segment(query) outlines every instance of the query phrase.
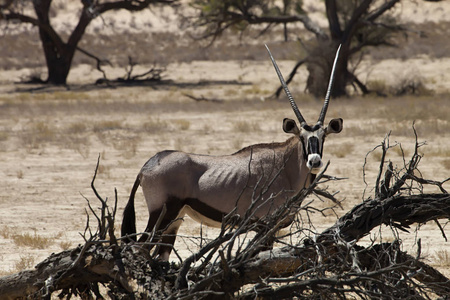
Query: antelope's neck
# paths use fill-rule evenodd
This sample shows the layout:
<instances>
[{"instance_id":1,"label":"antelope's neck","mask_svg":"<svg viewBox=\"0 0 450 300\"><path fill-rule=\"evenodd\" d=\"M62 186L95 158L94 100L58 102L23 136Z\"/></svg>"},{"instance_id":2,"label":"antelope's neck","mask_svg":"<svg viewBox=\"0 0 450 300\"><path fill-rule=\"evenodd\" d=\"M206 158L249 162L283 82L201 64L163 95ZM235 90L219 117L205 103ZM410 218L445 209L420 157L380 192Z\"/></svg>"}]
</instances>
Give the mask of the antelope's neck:
<instances>
[{"instance_id":1,"label":"antelope's neck","mask_svg":"<svg viewBox=\"0 0 450 300\"><path fill-rule=\"evenodd\" d=\"M291 137L287 142L287 153L290 153L287 161L286 168L286 173L290 180L292 189L297 192L301 190L302 188L307 187L311 184L311 175L309 170L306 164L305 157L303 151L304 151L303 146L301 142L298 137Z\"/></svg>"}]
</instances>

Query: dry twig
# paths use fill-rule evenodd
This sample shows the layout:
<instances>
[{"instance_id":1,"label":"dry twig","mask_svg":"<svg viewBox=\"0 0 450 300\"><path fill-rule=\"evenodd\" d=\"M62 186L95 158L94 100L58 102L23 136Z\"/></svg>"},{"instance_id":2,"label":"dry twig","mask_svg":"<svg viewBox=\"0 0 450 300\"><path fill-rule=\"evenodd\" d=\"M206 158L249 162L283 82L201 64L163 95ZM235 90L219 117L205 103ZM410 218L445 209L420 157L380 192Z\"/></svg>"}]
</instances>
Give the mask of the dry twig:
<instances>
[{"instance_id":1,"label":"dry twig","mask_svg":"<svg viewBox=\"0 0 450 300\"><path fill-rule=\"evenodd\" d=\"M373 197L369 197L345 214L331 227L321 233L312 232L309 214L314 212L307 196L316 191L315 195L330 198L329 194L318 192L318 185L336 178L320 173L310 187L304 189L273 213L256 222L251 216L260 203L256 200L264 194L255 193L255 200L246 216L241 218L232 213L225 217L221 231L216 239L202 242L199 250L178 265L157 261L139 251L133 251L136 247L131 244L118 245L114 232L114 225L117 203L117 192L113 212L94 187L96 171L91 186L101 206L99 214L87 203L97 221L98 229L92 234L88 220L84 236L86 245L53 255L32 270L0 278L0 294L11 297L48 298L56 291L60 291L60 296L102 297L97 283L105 284L110 297L145 299L289 299L296 297L303 299L344 299L350 294L362 299L427 299L438 296L445 297L450 294L450 280L420 259L420 242L416 258L402 251L400 238L388 243L380 241L366 247L357 244L360 239L382 224L388 225L395 230L407 231L411 225L435 221L445 238L444 227L440 226L439 219L450 219L450 197L443 185L450 180L438 181L425 179L417 176L420 159L419 148L424 144L417 141L411 158L398 168L391 162L386 162L387 153L391 148L388 134L381 145L382 159L375 184ZM427 185L436 185L441 193L426 194L423 188ZM275 233L293 220L289 233L279 237ZM306 214L306 218L295 218L299 214ZM132 287L131 280L138 285L138 289ZM273 247L277 242L283 247ZM161 235L159 231L151 235ZM266 185L272 182L259 182Z\"/></svg>"}]
</instances>

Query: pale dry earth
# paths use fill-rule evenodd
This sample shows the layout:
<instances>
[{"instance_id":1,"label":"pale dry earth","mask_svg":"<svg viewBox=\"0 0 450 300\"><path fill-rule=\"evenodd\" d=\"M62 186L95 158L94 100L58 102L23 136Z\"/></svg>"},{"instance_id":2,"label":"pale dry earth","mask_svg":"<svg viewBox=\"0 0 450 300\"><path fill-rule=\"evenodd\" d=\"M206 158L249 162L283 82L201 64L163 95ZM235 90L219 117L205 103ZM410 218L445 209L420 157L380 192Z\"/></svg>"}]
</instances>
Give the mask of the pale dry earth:
<instances>
[{"instance_id":1,"label":"pale dry earth","mask_svg":"<svg viewBox=\"0 0 450 300\"><path fill-rule=\"evenodd\" d=\"M19 77L30 75L31 69L13 69L0 71L0 213L0 273L5 274L34 266L52 253L84 243L82 237L86 224L87 196L94 208L98 206L90 186L98 156L102 158L95 187L113 204L115 187L118 192L118 222L116 226L119 233L121 215L136 175L143 164L158 151L170 149L213 155L230 154L249 144L282 141L289 137L280 128L284 117L295 117L286 99L272 100L265 99L278 87L278 80L269 61L194 61L190 63L168 63L164 79L174 81L168 84L111 88L90 85L102 75L90 65L81 64L74 68L69 76L70 90L55 87L45 88L15 84ZM330 212L324 217L316 214L311 217L315 232L320 232L334 223L336 219L362 200L365 188L362 169L367 152L376 147L391 130L391 143L401 142L407 158L412 154L414 139L412 125L415 120L420 141L426 141L428 145L421 148L424 154L420 167L424 178L443 180L450 176L450 57L433 58L424 55L401 60L362 61L360 78L393 84L404 79L422 81L430 91L429 95L380 98L355 96L348 99L332 100L326 119L341 117L345 120L343 133L327 138L324 161L330 160L329 174L348 179L328 185L331 191L340 191L338 197L344 200L344 209L335 210L337 216ZM404 250L413 254L417 251L416 242L420 238L422 242L422 253L428 262L450 276L450 247L435 224L426 224L408 234L400 233ZM290 86L306 120L316 120L322 103L303 94L307 72L303 68ZM446 20L449 5L435 6L420 0L418 9L403 6L408 21ZM173 22L169 19L162 23L144 24L141 19L125 14L115 21L116 29L135 21L137 27L176 29L167 26ZM369 197L378 170L379 154L369 156L366 172L368 186L365 196ZM148 220L143 195L138 191L137 201L138 230L143 230ZM175 247L183 258L197 248L190 238L178 238ZM180 236L199 236L200 225L187 218L180 230ZM375 231L365 241L381 237L390 242L395 237L388 227ZM29 240L41 240L41 248L16 243L19 238L27 235ZM186 94L213 99L221 99L221 103L192 101ZM393 150L389 157L400 167L403 163L399 150ZM282 71L287 74L296 62L279 61ZM110 77L123 76L123 68L112 68L107 70ZM202 228L203 237L214 238L218 230ZM315 199L313 205L319 208L329 207L332 203ZM91 214L91 226L95 229L95 220ZM448 226L441 222L448 236ZM216 82L197 85L211 80Z\"/></svg>"},{"instance_id":2,"label":"pale dry earth","mask_svg":"<svg viewBox=\"0 0 450 300\"><path fill-rule=\"evenodd\" d=\"M173 149L212 155L230 154L243 147L253 143L281 141L289 137L280 129L283 117L293 117L293 113L286 99L272 100L264 99L277 87L277 80L269 62L264 64L247 61L241 63L203 62L173 66L178 72L170 77L185 85L173 85L109 88L94 87L90 85L73 85L71 90L52 88L37 92L9 93L15 89L28 89L30 86L2 85L0 119L1 137L0 146L1 174L0 211L0 228L11 235L0 236L2 272L14 271L19 263L28 258L36 263L53 253L83 242L79 233L85 230L87 204L83 196L89 198L94 207L98 206L90 186L98 155L101 157L100 170L96 183L99 192L112 203L115 187L118 191L119 203L117 228L120 228L120 217L136 175L146 160L160 150ZM420 167L424 177L442 181L450 175L448 163L450 146L448 129L450 112L448 94L434 96L389 98L354 97L331 102L327 118L344 117L344 132L327 139L324 159L332 162L327 173L348 179L329 185L332 191L340 190L339 198L345 198L343 210L337 209L336 214L341 215L362 199L365 185L361 175L366 153L381 142L387 133L391 131L391 143L401 142L407 156L412 154L414 140L412 124L415 119L420 141L427 141L428 146L422 148L425 154ZM405 250L414 253L417 239L422 238L423 253L432 264L439 265L438 254L450 252L450 246L433 223L422 227L417 233L401 234ZM306 120L315 120L322 103L302 94L302 82L292 88ZM15 234L47 237L51 241L43 249L27 246L18 246L11 237ZM378 166L379 155L369 157L366 173L368 185L366 196L370 196ZM137 202L138 228L143 230L147 221L146 207L142 195L138 191ZM333 224L337 218L330 212L327 217L313 216L312 222L318 232ZM181 228L180 236L198 236L201 226L188 219ZM194 248L188 239L178 238L176 248L182 257L189 255ZM222 99L223 103L195 102L184 94L215 99ZM79 82L85 81L89 71L84 66L73 71L73 76L79 75ZM193 87L187 84L213 78L220 83ZM393 151L392 158L401 167L402 161L399 151ZM318 209L330 206L331 202L314 200ZM212 239L217 231L203 228L203 235ZM237 76L247 84L224 84ZM394 239L388 229L383 235L384 240ZM289 68L290 61L279 63L282 69ZM375 231L371 237L378 236L381 232ZM91 217L92 225L95 229L95 220Z\"/></svg>"}]
</instances>

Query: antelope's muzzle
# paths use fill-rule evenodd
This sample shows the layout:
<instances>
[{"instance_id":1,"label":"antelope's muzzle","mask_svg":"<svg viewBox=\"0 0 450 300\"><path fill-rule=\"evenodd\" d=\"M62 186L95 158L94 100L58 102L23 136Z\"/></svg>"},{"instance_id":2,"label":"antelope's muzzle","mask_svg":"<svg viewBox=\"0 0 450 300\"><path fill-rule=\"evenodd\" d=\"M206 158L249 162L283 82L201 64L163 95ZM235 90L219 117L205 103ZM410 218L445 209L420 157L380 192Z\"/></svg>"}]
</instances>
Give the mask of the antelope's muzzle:
<instances>
[{"instance_id":1,"label":"antelope's muzzle","mask_svg":"<svg viewBox=\"0 0 450 300\"><path fill-rule=\"evenodd\" d=\"M317 137L313 136L308 139L308 146L307 167L312 171L310 172L315 173L319 171L323 164L322 162L320 148L319 140Z\"/></svg>"}]
</instances>

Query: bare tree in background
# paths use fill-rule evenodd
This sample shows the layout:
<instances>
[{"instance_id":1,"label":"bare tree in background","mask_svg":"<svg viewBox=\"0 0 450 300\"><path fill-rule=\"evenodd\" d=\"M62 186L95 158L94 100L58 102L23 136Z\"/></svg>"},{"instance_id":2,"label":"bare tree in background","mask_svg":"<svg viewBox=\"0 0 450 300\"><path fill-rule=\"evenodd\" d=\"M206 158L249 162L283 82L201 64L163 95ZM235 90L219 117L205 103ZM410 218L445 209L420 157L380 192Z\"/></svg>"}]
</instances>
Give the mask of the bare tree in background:
<instances>
[{"instance_id":1,"label":"bare tree in background","mask_svg":"<svg viewBox=\"0 0 450 300\"><path fill-rule=\"evenodd\" d=\"M306 64L309 74L307 81L307 89L311 94L321 98L325 95L327 84L333 61L333 56L338 46L342 43L340 58L336 70L336 78L332 93L333 97L347 95L346 88L349 84L363 93L369 93L368 89L357 77L354 70L349 70L349 61L353 59L359 60L365 48L386 45L394 45L393 33L406 30L387 12L401 0L388 0L384 1L366 0L347 1L343 0L329 0L319 1L325 5L328 28L322 28L311 19L303 8L303 2L298 0L285 0L281 1L259 0L193 0L193 6L198 9L198 14L192 20L192 25L197 28L203 29L202 38L208 37L214 39L218 38L224 31L231 29L243 32L252 25L260 25L260 34L263 34L276 25L282 25L287 39L288 24L302 23L305 29L311 32L315 38L308 40L298 38L302 42L307 54L305 58L299 60L287 80L289 84L300 65ZM278 95L282 88L277 91Z\"/></svg>"},{"instance_id":2,"label":"bare tree in background","mask_svg":"<svg viewBox=\"0 0 450 300\"><path fill-rule=\"evenodd\" d=\"M62 34L57 32L52 25L50 13L52 6L52 0L5 0L0 3L0 21L13 21L31 24L39 28L39 34L45 56L48 73L48 78L44 81L50 84L65 85L67 79L75 52L79 50L85 54L94 58L101 63L97 58L88 52L79 48L78 45L84 34L86 29L93 19L108 11L117 10L139 11L149 7L150 5L161 4L171 5L175 4L178 0L143 0L139 1L121 0L101 1L103 0L79 0L81 7L80 11L72 12L78 16L78 22L66 40Z\"/></svg>"}]
</instances>

